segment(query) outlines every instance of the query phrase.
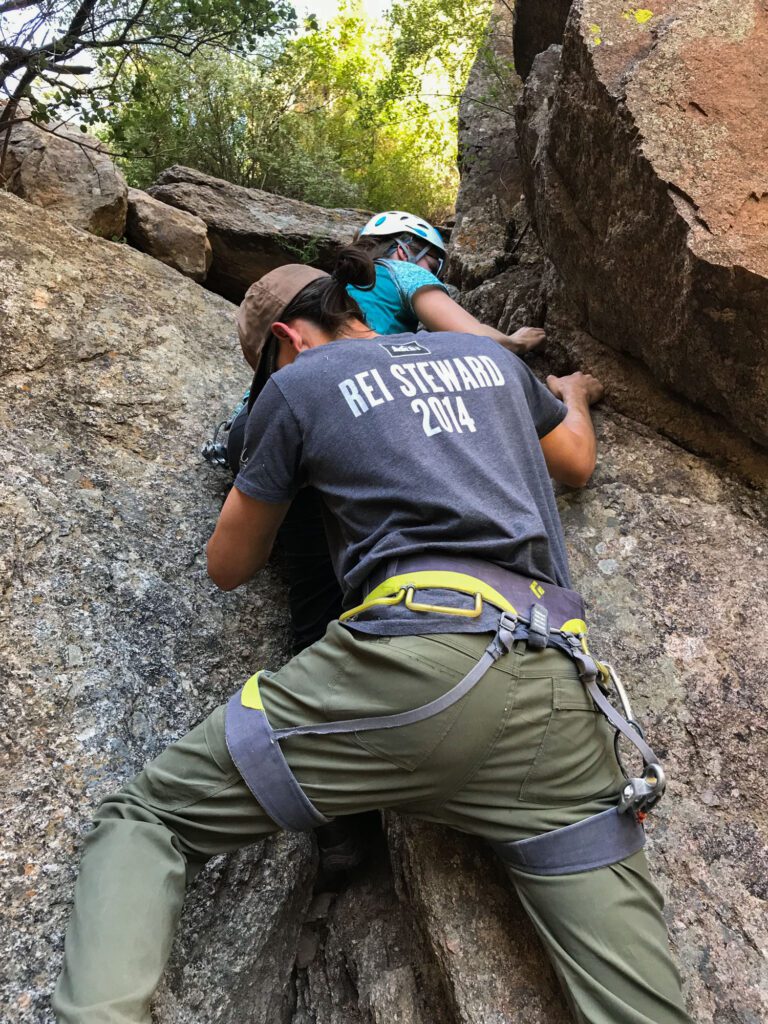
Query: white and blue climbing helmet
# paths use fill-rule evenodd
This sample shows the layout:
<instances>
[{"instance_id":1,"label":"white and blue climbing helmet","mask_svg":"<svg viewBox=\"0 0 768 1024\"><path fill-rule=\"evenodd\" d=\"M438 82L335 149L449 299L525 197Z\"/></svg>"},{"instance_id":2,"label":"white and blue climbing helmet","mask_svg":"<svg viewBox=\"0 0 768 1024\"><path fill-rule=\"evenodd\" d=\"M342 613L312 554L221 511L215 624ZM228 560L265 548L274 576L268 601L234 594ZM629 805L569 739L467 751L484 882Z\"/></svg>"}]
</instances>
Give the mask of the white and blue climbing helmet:
<instances>
[{"instance_id":1,"label":"white and blue climbing helmet","mask_svg":"<svg viewBox=\"0 0 768 1024\"><path fill-rule=\"evenodd\" d=\"M369 236L394 236L406 234L426 244L410 254L409 262L416 263L433 249L438 250L441 255L438 276L447 255L445 244L439 231L426 221L412 214L402 211L389 211L376 214L360 230L360 237Z\"/></svg>"}]
</instances>

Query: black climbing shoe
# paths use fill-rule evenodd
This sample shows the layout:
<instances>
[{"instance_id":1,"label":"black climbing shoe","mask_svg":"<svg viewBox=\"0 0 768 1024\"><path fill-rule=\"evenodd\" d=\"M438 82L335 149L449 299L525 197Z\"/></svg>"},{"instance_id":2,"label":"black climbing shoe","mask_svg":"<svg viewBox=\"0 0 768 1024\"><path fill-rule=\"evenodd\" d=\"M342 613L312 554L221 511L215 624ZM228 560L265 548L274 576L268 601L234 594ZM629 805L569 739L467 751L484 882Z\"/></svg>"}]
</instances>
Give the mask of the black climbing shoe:
<instances>
[{"instance_id":1,"label":"black climbing shoe","mask_svg":"<svg viewBox=\"0 0 768 1024\"><path fill-rule=\"evenodd\" d=\"M354 829L342 818L320 827L315 832L318 842L321 871L325 873L338 873L352 870L361 864L365 855L364 840L358 829Z\"/></svg>"}]
</instances>

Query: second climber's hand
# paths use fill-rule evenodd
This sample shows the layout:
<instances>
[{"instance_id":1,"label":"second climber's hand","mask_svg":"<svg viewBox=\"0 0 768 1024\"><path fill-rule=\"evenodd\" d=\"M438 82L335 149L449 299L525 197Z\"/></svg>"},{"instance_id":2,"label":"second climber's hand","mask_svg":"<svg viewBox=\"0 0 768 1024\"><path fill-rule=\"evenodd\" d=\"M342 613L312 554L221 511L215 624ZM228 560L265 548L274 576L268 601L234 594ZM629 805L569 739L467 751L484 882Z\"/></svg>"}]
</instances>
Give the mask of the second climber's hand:
<instances>
[{"instance_id":1,"label":"second climber's hand","mask_svg":"<svg viewBox=\"0 0 768 1024\"><path fill-rule=\"evenodd\" d=\"M521 356L537 347L541 345L545 339L545 333L543 329L539 328L526 326L519 329L508 337L507 341L502 343L507 348L514 353Z\"/></svg>"},{"instance_id":2,"label":"second climber's hand","mask_svg":"<svg viewBox=\"0 0 768 1024\"><path fill-rule=\"evenodd\" d=\"M552 375L548 376L546 380L547 387L553 394L567 405L573 402L582 400L589 406L594 404L602 398L604 393L604 386L592 375L578 371L571 374L559 377Z\"/></svg>"}]
</instances>

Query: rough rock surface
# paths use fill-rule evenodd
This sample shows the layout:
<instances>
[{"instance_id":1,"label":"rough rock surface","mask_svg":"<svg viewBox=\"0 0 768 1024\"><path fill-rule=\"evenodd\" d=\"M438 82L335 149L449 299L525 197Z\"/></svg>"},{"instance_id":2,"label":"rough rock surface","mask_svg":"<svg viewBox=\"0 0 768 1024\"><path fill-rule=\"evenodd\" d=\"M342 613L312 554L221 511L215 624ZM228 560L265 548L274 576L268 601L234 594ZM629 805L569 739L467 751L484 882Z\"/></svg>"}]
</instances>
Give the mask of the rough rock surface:
<instances>
[{"instance_id":1,"label":"rough rock surface","mask_svg":"<svg viewBox=\"0 0 768 1024\"><path fill-rule=\"evenodd\" d=\"M127 207L127 184L107 154L101 151L101 143L91 136L71 131L60 125L44 130L27 121L13 125L2 177L2 188L36 205L58 214L74 226L106 238L122 236L125 228Z\"/></svg>"},{"instance_id":2,"label":"rough rock surface","mask_svg":"<svg viewBox=\"0 0 768 1024\"><path fill-rule=\"evenodd\" d=\"M202 551L222 497L221 483L196 455L209 425L245 381L228 304L143 254L91 238L9 196L0 196L0 425L4 438L0 503L0 600L3 724L3 901L10 923L1 933L0 1018L24 1024L50 1024L48 993L57 969L80 839L95 802L223 699L253 666L279 664L285 656L285 611L279 577L274 571L242 593L221 595L205 579ZM595 652L617 664L670 771L670 792L650 824L650 850L696 1024L759 1024L768 1017L765 965L768 813L762 795L766 742L765 643L758 626L768 617L768 516L763 494L611 407L597 416L601 462L589 488L559 498L575 579L588 599ZM312 841L283 837L211 865L191 891L173 958L155 1005L158 1024L216 1021L231 1024L523 1024L560 1024L568 1019L530 925L480 842L427 825L386 817L390 871L384 847L337 893L315 885ZM556 305L554 358L574 359L594 342L607 371L624 374L625 390L658 397L655 380L638 376L638 363L585 334L569 350L564 326L572 310L529 229L518 247L522 258L471 292L506 318L523 308L549 322Z\"/></svg>"},{"instance_id":3,"label":"rough rock surface","mask_svg":"<svg viewBox=\"0 0 768 1024\"><path fill-rule=\"evenodd\" d=\"M293 980L294 999L289 1024L422 1024L451 1019L443 1015L439 996L425 978L424 967L414 948L408 920L411 910L407 903L399 901L394 887L387 849L378 823L368 834L372 848L365 863L340 891L335 891L321 880L306 916L299 942Z\"/></svg>"},{"instance_id":4,"label":"rough rock surface","mask_svg":"<svg viewBox=\"0 0 768 1024\"><path fill-rule=\"evenodd\" d=\"M559 71L549 92L527 81L519 121L526 190L543 248L555 267L577 316L576 325L599 341L642 361L661 382L727 420L762 446L768 445L768 184L765 167L768 84L764 58L768 39L768 9L758 0L668 0L650 10L598 0L576 0L566 26ZM517 25L526 25L542 7L536 0L519 0Z\"/></svg>"},{"instance_id":5,"label":"rough rock surface","mask_svg":"<svg viewBox=\"0 0 768 1024\"><path fill-rule=\"evenodd\" d=\"M488 276L497 274L512 262L518 234L512 213L522 194L522 177L514 132L508 131L511 116L521 90L521 83L512 66L512 13L505 0L496 0L486 39L481 46L460 103L458 135L461 178L456 221L451 234L450 257L447 279L461 289L472 289Z\"/></svg>"},{"instance_id":6,"label":"rough rock surface","mask_svg":"<svg viewBox=\"0 0 768 1024\"><path fill-rule=\"evenodd\" d=\"M338 246L350 242L356 229L364 224L368 215L363 211L321 208L254 189L243 188L186 167L174 166L163 172L148 191L155 199L196 215L206 223L213 252L213 261L205 286L238 303L249 285L270 270L285 263L307 262L330 270Z\"/></svg>"},{"instance_id":7,"label":"rough rock surface","mask_svg":"<svg viewBox=\"0 0 768 1024\"><path fill-rule=\"evenodd\" d=\"M128 212L126 226L126 238L131 245L170 266L199 283L204 282L212 261L212 249L207 236L207 226L199 217L160 202L141 190L130 188L128 192Z\"/></svg>"},{"instance_id":8,"label":"rough rock surface","mask_svg":"<svg viewBox=\"0 0 768 1024\"><path fill-rule=\"evenodd\" d=\"M751 622L768 610L768 511L764 496L631 421L612 413L599 419L600 463L588 491L563 495L560 505L571 558L572 575L586 596L594 628L593 649L615 665L631 687L634 704L666 762L671 777L669 796L651 816L651 861L668 900L667 914L673 946L684 977L692 1019L700 1024L733 1020L757 1024L768 1015L768 978L761 952L768 939L765 878L768 865L768 814L759 793L768 739L764 677L768 646L762 634L749 639Z\"/></svg>"},{"instance_id":9,"label":"rough rock surface","mask_svg":"<svg viewBox=\"0 0 768 1024\"><path fill-rule=\"evenodd\" d=\"M554 974L522 906L512 890L501 865L487 847L474 839L433 826L391 816L388 821L388 837L397 874L396 879L401 900L412 909L412 927L427 989L431 988L432 1020L472 1024L568 1024L570 1018Z\"/></svg>"},{"instance_id":10,"label":"rough rock surface","mask_svg":"<svg viewBox=\"0 0 768 1024\"><path fill-rule=\"evenodd\" d=\"M542 373L589 369L610 385L604 411L596 415L600 448L598 469L586 491L562 493L560 504L574 579L588 599L595 651L617 665L671 773L670 793L650 820L650 855L668 902L666 911L674 951L681 967L692 1019L701 1024L729 1021L757 1024L768 1016L768 979L761 953L767 941L765 876L768 859L768 816L754 790L765 762L766 741L764 675L768 644L760 634L746 639L743 630L765 606L768 580L768 517L765 500L768 462L733 426L665 389L655 370L583 329L583 311L558 272L558 249L550 260L531 229L520 244L517 263L463 293L463 302L482 319L506 330L520 312L547 328L547 347L533 362ZM527 80L523 132L539 133L537 120L555 120L560 50L556 47L539 56ZM422 922L432 906L443 907L443 923L451 920L449 887L437 880L422 888L432 866L404 855L403 869ZM668 441L677 437L687 449L714 454L737 468L753 482L749 487L716 464ZM540 193L542 178L529 174L530 197L545 218L555 216ZM635 250L612 249L617 280L636 259ZM591 141L593 163L613 144L608 124L605 136ZM624 201L625 179L610 194L617 209ZM587 294L590 301L606 307L598 282ZM435 845L425 826L412 826L425 846ZM557 170L566 176L581 168L567 164ZM518 9L541 7L519 0ZM743 305L732 311L736 320L745 312ZM656 281L663 303L664 285Z\"/></svg>"},{"instance_id":11,"label":"rough rock surface","mask_svg":"<svg viewBox=\"0 0 768 1024\"><path fill-rule=\"evenodd\" d=\"M3 902L1 1019L26 1024L49 1021L48 992L57 968L82 834L96 802L224 699L253 666L281 663L287 655L283 592L272 573L242 594L222 596L206 579L203 550L223 495L222 482L199 457L199 446L231 395L248 383L235 336L232 306L140 252L90 237L13 197L0 194L0 432L3 436L0 508L0 601L3 727ZM252 960L259 960L262 990L282 994L288 983L304 904L309 903L313 874L310 842L285 838L241 855L236 865L205 873L192 893L177 949L197 955L194 986L177 960L160 1003L177 1007L160 1020L242 1020L241 1010L211 1010L222 1002L218 974L224 955L232 973L244 962L239 983L251 1000ZM225 941L217 957L208 947L213 933Z\"/></svg>"}]
</instances>

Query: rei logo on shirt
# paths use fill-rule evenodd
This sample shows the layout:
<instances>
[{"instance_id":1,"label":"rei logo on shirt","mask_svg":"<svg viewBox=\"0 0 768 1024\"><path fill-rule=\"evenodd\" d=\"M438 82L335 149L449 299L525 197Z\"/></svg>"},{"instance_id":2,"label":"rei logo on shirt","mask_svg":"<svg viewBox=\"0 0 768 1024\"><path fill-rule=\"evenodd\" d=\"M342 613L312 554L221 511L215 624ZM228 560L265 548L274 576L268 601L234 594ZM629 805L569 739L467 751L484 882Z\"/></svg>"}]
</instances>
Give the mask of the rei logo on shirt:
<instances>
[{"instance_id":1,"label":"rei logo on shirt","mask_svg":"<svg viewBox=\"0 0 768 1024\"><path fill-rule=\"evenodd\" d=\"M415 341L411 341L404 343L380 343L380 347L384 348L392 358L399 358L414 355L426 355L431 354L430 350Z\"/></svg>"}]
</instances>

